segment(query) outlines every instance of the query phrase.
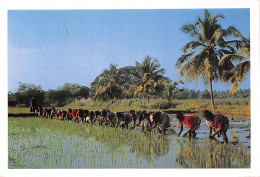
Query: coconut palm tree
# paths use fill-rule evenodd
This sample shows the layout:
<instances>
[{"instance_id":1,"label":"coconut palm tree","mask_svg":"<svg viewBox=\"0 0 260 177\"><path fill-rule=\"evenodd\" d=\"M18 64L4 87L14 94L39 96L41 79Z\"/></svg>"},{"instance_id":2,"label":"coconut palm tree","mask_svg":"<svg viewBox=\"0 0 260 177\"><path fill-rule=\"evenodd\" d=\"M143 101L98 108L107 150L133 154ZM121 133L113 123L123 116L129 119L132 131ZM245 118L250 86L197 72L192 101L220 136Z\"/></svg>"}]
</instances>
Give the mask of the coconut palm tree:
<instances>
[{"instance_id":1,"label":"coconut palm tree","mask_svg":"<svg viewBox=\"0 0 260 177\"><path fill-rule=\"evenodd\" d=\"M167 86L167 81L165 77L163 76L164 72L164 69L160 67L159 61L150 57L151 56L147 56L142 63L140 63L136 61L136 65L138 72L137 76L136 74L135 83L136 83L132 88L132 90L135 98L137 95L141 95L145 94L148 100L149 100L149 93L151 93L155 91L155 89L159 87L159 85L165 85L166 88Z\"/></svg>"},{"instance_id":2,"label":"coconut palm tree","mask_svg":"<svg viewBox=\"0 0 260 177\"><path fill-rule=\"evenodd\" d=\"M222 57L219 63L220 66L224 65L228 63L233 66L232 67L232 68L223 73L223 76L221 77L222 81L226 82L230 82L232 86L230 91L230 95L233 95L237 90L239 85L245 78L249 72L250 70L250 38L247 38L243 37L241 33L237 32L236 35L237 37L241 38L241 42L239 46L238 46L240 49L237 53L233 54L228 54ZM233 65L233 63L238 63L237 65Z\"/></svg>"},{"instance_id":3,"label":"coconut palm tree","mask_svg":"<svg viewBox=\"0 0 260 177\"><path fill-rule=\"evenodd\" d=\"M92 86L95 87L95 92L96 90L95 96L95 100L101 100L106 101L112 99L118 98L120 97L122 92L121 85L121 80L119 74L119 70L115 67L118 65L115 65L111 64L109 69L105 69L103 73L92 83Z\"/></svg>"},{"instance_id":4,"label":"coconut palm tree","mask_svg":"<svg viewBox=\"0 0 260 177\"><path fill-rule=\"evenodd\" d=\"M194 24L189 23L182 26L181 30L185 33L190 35L193 40L189 42L182 48L183 54L176 62L176 67L179 71L178 75L185 78L184 80L186 83L196 81L197 84L200 76L203 80L205 85L209 85L210 87L212 109L214 109L214 103L212 83L218 81L222 74L224 70L230 68L230 65L226 64L221 67L218 64L221 57L227 54L233 53L235 49L232 47L237 41L225 41L224 38L226 37L233 36L237 30L235 27L231 26L226 29L222 29L222 26L218 22L218 18L225 18L220 14L212 17L210 12L206 9L204 12L204 19L199 18L198 16Z\"/></svg>"}]
</instances>

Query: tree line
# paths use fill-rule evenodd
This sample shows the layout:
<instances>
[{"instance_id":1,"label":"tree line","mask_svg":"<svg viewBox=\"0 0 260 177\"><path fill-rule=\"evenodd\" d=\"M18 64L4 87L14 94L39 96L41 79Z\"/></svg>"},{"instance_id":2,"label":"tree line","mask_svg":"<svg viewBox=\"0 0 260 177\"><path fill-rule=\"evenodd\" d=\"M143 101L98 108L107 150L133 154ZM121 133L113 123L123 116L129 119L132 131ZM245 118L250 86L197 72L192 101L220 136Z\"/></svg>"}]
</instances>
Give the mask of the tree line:
<instances>
[{"instance_id":1,"label":"tree line","mask_svg":"<svg viewBox=\"0 0 260 177\"><path fill-rule=\"evenodd\" d=\"M19 87L17 91L13 93L11 92L8 93L8 98L14 98L18 101L17 102L18 105L29 106L31 97L35 97L36 99L37 105L46 106L51 106L49 105L58 106L63 106L70 103L76 99L87 98L89 98L90 90L88 87L77 84L66 83L62 86L60 86L56 89L49 89L48 91L44 91L41 86L37 86L33 84L28 84L20 82L19 83Z\"/></svg>"},{"instance_id":2,"label":"tree line","mask_svg":"<svg viewBox=\"0 0 260 177\"><path fill-rule=\"evenodd\" d=\"M62 86L60 86L56 89L49 89L48 91L44 91L41 86L37 86L33 84L20 83L18 89L15 93L9 92L7 97L11 97L16 99L18 105L29 106L30 99L33 95L35 97L39 105L46 106L63 106L68 104L78 99L90 99L95 100L95 91L90 88L74 83L75 84L66 83ZM173 96L171 101L175 99L176 100L191 99L210 99L210 92L207 90L203 90L205 91L183 88L175 87L174 91L172 94ZM250 98L250 89L239 89L234 95L230 95L230 90L222 91L214 91L214 97L218 99L233 98ZM133 98L133 96L126 95L122 92L123 93L119 94L117 99L126 99ZM161 94L153 95L153 99L159 98L168 99L165 92ZM146 97L138 97L142 99Z\"/></svg>"}]
</instances>

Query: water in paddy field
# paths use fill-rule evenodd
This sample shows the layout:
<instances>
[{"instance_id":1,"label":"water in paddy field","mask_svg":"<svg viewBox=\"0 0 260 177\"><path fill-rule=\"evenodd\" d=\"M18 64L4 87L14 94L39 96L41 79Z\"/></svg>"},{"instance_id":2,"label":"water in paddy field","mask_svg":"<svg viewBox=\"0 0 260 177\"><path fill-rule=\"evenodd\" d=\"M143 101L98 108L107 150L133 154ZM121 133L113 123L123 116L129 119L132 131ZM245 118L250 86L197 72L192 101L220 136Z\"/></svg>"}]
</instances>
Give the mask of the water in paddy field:
<instances>
[{"instance_id":1,"label":"water in paddy field","mask_svg":"<svg viewBox=\"0 0 260 177\"><path fill-rule=\"evenodd\" d=\"M8 129L8 164L9 168L35 168L39 169L44 168L118 168L250 168L250 149L245 146L242 142L236 145L226 145L216 142L212 142L205 138L208 134L203 134L203 132L207 133L207 127L201 126L201 133L198 132L198 139L188 141L187 138L178 138L175 134L175 130L178 130L176 119L172 119L173 127L168 136L161 136L155 133L145 134L140 132L140 128L131 131L111 128L103 126L103 127L79 124L71 122L33 118L9 118Z\"/></svg>"}]
</instances>

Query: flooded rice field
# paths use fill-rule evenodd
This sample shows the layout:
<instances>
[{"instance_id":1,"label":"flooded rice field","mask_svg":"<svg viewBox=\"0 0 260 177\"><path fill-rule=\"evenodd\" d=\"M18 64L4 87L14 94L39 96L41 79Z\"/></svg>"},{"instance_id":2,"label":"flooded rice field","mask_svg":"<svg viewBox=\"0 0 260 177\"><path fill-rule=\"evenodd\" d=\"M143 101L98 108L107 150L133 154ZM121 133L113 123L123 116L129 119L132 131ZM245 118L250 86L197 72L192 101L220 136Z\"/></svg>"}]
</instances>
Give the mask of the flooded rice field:
<instances>
[{"instance_id":1,"label":"flooded rice field","mask_svg":"<svg viewBox=\"0 0 260 177\"><path fill-rule=\"evenodd\" d=\"M166 136L159 135L153 132L147 134L141 133L139 128L131 131L127 130L117 129L104 126L88 125L79 124L72 122L33 118L9 118L8 129L8 167L12 169L18 169L22 168L33 169L37 169L41 168L48 169L55 169L66 168L70 169L79 168L250 168L250 140L249 133L246 129L246 122L231 122L231 129L227 130L230 143L226 145L219 142L223 139L221 138L217 141L211 141L207 139L208 131L206 124L203 120L201 126L198 131L197 138L190 141L187 138L175 136L178 129L176 119L172 118L172 127Z\"/></svg>"},{"instance_id":2,"label":"flooded rice field","mask_svg":"<svg viewBox=\"0 0 260 177\"><path fill-rule=\"evenodd\" d=\"M230 143L236 145L250 148L251 146L251 139L250 132L248 128L248 121L231 121L229 122L230 126L227 132L228 139ZM200 127L197 131L196 130L197 134L196 138L200 139L204 139L208 137L209 131L208 127L206 124L205 120L202 120L201 123ZM171 115L172 119L171 120L171 125L172 125L174 130L178 132L179 131L178 122L174 115ZM222 136L217 140L222 142L223 141Z\"/></svg>"}]
</instances>

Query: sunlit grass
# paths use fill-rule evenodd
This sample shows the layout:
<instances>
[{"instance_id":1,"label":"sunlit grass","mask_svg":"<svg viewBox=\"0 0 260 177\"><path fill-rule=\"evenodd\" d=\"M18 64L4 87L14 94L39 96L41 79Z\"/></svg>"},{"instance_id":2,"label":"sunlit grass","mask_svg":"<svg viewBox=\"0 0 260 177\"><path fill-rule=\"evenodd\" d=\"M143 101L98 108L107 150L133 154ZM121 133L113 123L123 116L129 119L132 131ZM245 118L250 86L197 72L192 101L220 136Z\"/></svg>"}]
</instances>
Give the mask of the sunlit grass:
<instances>
[{"instance_id":1,"label":"sunlit grass","mask_svg":"<svg viewBox=\"0 0 260 177\"><path fill-rule=\"evenodd\" d=\"M148 102L147 99L125 99L121 100L113 100L106 102L96 102L91 100L81 101L76 101L66 106L66 108L71 107L78 107L86 109L95 110L98 108L102 108L106 107L113 111L128 111L132 109L137 111L146 109L150 111L167 110L182 110L201 111L207 109L211 110L211 103L209 99L198 99L176 100L172 100L173 106L166 109L164 108L168 101L164 99L150 99ZM250 98L235 98L233 99L215 99L215 103L216 109L212 112L220 112L223 114L228 116L233 119L250 119Z\"/></svg>"},{"instance_id":2,"label":"sunlit grass","mask_svg":"<svg viewBox=\"0 0 260 177\"><path fill-rule=\"evenodd\" d=\"M29 107L8 107L8 113L18 114L19 113L30 113Z\"/></svg>"}]
</instances>

